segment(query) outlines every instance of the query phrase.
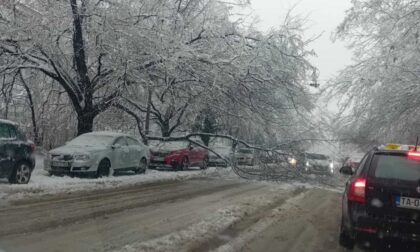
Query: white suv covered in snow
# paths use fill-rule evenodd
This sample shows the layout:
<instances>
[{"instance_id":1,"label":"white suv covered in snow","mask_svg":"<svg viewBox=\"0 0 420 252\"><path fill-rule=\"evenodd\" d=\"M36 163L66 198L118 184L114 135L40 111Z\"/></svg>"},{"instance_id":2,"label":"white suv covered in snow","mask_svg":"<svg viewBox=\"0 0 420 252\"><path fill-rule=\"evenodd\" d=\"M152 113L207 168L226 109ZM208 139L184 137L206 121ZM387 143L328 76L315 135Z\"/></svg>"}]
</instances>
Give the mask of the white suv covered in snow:
<instances>
[{"instance_id":1,"label":"white suv covered in snow","mask_svg":"<svg viewBox=\"0 0 420 252\"><path fill-rule=\"evenodd\" d=\"M44 162L44 168L50 175L57 174L86 174L93 175L97 177L108 176L114 171L132 170L138 173L144 173L149 162L149 149L134 137L125 134L109 132L94 132L81 135L61 147L51 150Z\"/></svg>"}]
</instances>

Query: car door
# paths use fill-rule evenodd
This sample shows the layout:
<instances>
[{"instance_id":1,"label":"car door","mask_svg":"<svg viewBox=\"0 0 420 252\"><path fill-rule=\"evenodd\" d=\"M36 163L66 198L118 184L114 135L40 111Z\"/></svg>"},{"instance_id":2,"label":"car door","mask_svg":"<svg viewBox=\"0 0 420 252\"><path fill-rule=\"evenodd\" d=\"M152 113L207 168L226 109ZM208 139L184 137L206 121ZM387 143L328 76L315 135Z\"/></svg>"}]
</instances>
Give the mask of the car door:
<instances>
[{"instance_id":1,"label":"car door","mask_svg":"<svg viewBox=\"0 0 420 252\"><path fill-rule=\"evenodd\" d=\"M189 157L190 165L196 165L198 161L198 151L197 153L198 148L196 144L192 143L189 143L188 147L189 153Z\"/></svg>"},{"instance_id":2,"label":"car door","mask_svg":"<svg viewBox=\"0 0 420 252\"><path fill-rule=\"evenodd\" d=\"M127 141L129 148L130 163L131 163L130 167L137 167L141 158L141 154L142 150L140 143L136 139L129 137L127 137Z\"/></svg>"},{"instance_id":3,"label":"car door","mask_svg":"<svg viewBox=\"0 0 420 252\"><path fill-rule=\"evenodd\" d=\"M197 161L201 163L204 159L208 157L208 150L198 145L196 145L196 149ZM198 141L198 143L202 145L203 147L204 145L204 143L202 141Z\"/></svg>"},{"instance_id":4,"label":"car door","mask_svg":"<svg viewBox=\"0 0 420 252\"><path fill-rule=\"evenodd\" d=\"M16 139L16 132L15 128L11 125L2 123L0 123L0 176L4 177L7 175L9 175L14 166L13 161L14 152L14 148L13 139Z\"/></svg>"},{"instance_id":5,"label":"car door","mask_svg":"<svg viewBox=\"0 0 420 252\"><path fill-rule=\"evenodd\" d=\"M126 168L130 167L130 163L129 158L130 160L129 153L130 155L129 148L126 138L124 137L118 137L114 142L113 147L114 145L113 152L113 157L112 168L115 169L119 169Z\"/></svg>"}]
</instances>

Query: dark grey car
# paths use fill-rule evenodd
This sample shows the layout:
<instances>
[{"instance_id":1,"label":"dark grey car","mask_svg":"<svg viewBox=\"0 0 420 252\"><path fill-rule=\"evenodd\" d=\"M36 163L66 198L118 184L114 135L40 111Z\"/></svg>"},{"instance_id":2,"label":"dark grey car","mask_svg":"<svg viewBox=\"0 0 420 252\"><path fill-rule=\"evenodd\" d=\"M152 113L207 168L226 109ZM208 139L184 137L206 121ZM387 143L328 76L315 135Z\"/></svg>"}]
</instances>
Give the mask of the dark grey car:
<instances>
[{"instance_id":1,"label":"dark grey car","mask_svg":"<svg viewBox=\"0 0 420 252\"><path fill-rule=\"evenodd\" d=\"M29 182L33 170L35 166L35 160L33 154L35 145L32 142L28 141L18 128L17 124L11 121L0 119L0 178L7 178L10 183L25 184Z\"/></svg>"}]
</instances>

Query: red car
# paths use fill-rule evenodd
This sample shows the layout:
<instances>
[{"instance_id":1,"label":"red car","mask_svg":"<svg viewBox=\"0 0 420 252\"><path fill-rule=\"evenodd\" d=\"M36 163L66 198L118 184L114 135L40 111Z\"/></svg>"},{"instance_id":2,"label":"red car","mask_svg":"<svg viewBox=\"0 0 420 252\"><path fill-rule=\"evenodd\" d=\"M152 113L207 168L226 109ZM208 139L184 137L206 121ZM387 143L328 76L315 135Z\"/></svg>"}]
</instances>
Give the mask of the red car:
<instances>
[{"instance_id":1,"label":"red car","mask_svg":"<svg viewBox=\"0 0 420 252\"><path fill-rule=\"evenodd\" d=\"M207 149L201 147L195 144L193 144L187 141L172 141L170 142L152 142L150 145L150 163L149 167L152 169L157 168L167 168L180 171L182 170L186 170L190 167L197 166L203 169L207 168L209 154ZM203 142L197 141L201 144Z\"/></svg>"}]
</instances>

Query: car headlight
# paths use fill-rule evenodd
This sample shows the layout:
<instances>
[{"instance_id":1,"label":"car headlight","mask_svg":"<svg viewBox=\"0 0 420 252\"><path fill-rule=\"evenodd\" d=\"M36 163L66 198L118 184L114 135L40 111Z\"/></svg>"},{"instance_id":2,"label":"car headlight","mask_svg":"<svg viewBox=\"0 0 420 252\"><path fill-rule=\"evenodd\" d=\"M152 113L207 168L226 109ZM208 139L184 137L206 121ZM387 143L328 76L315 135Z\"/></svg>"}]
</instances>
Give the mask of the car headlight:
<instances>
[{"instance_id":1,"label":"car headlight","mask_svg":"<svg viewBox=\"0 0 420 252\"><path fill-rule=\"evenodd\" d=\"M293 158L289 158L289 164L294 165L296 165L297 161L297 160Z\"/></svg>"},{"instance_id":2,"label":"car headlight","mask_svg":"<svg viewBox=\"0 0 420 252\"><path fill-rule=\"evenodd\" d=\"M334 165L332 161L329 165L329 168L332 169L334 168Z\"/></svg>"},{"instance_id":3,"label":"car headlight","mask_svg":"<svg viewBox=\"0 0 420 252\"><path fill-rule=\"evenodd\" d=\"M307 167L311 166L310 165L308 161L305 163L306 168Z\"/></svg>"},{"instance_id":4,"label":"car headlight","mask_svg":"<svg viewBox=\"0 0 420 252\"><path fill-rule=\"evenodd\" d=\"M85 161L90 160L90 156L87 154L76 154L78 155L74 155L74 160Z\"/></svg>"}]
</instances>

